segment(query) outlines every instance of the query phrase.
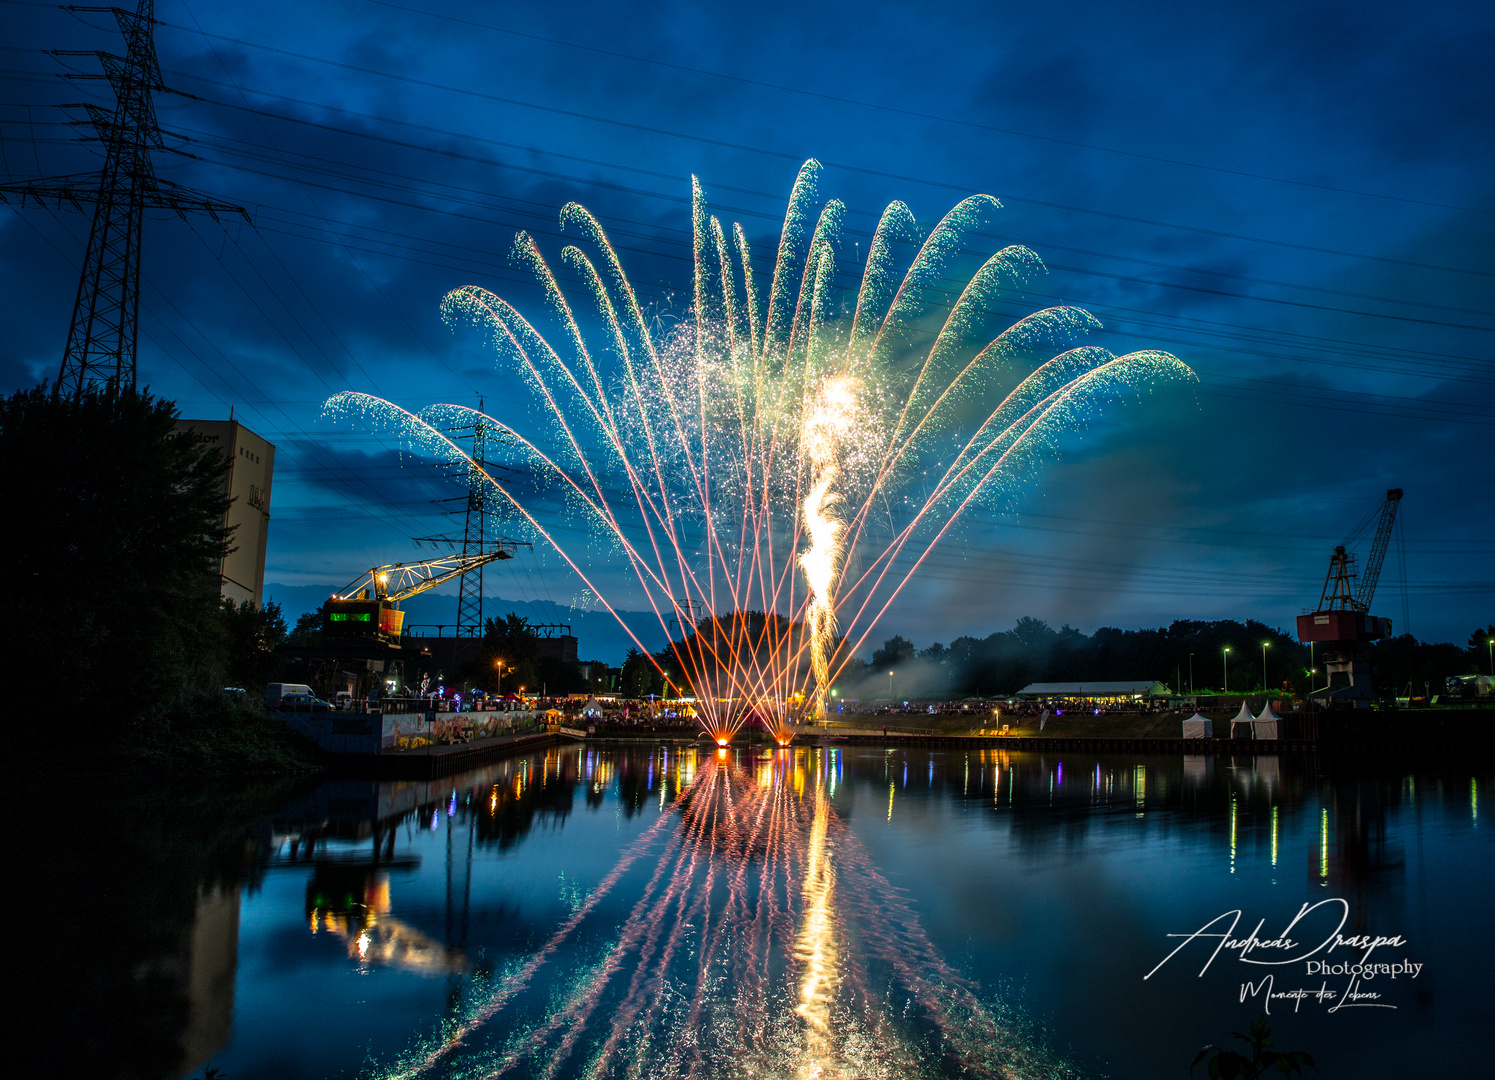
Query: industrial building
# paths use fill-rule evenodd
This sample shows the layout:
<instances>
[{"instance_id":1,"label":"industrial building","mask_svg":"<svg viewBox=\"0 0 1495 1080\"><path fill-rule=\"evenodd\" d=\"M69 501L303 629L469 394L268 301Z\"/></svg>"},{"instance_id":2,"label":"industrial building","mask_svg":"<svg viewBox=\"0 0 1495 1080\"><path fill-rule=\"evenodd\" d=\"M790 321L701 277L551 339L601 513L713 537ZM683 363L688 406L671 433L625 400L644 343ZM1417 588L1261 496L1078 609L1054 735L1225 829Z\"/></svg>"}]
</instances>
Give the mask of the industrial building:
<instances>
[{"instance_id":1,"label":"industrial building","mask_svg":"<svg viewBox=\"0 0 1495 1080\"><path fill-rule=\"evenodd\" d=\"M226 456L230 467L224 481L224 492L233 499L225 515L224 524L233 529L230 542L231 549L219 563L218 586L220 596L238 603L247 601L259 607L263 590L275 447L234 420L182 420L176 423L177 430L192 430L207 438L207 445L218 449Z\"/></svg>"}]
</instances>

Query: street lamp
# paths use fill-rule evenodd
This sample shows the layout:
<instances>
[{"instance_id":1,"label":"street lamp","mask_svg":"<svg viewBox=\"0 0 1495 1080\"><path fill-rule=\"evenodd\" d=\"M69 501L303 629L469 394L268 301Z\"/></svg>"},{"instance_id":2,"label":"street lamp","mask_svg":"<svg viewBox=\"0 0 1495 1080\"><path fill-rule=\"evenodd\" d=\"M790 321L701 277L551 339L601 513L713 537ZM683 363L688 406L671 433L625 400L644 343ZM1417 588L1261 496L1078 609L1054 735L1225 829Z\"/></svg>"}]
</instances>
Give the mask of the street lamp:
<instances>
[{"instance_id":1,"label":"street lamp","mask_svg":"<svg viewBox=\"0 0 1495 1080\"><path fill-rule=\"evenodd\" d=\"M497 676L496 693L501 693L501 683L502 673L504 669L504 662L500 659L494 661L497 672ZM510 666L510 671L514 670Z\"/></svg>"},{"instance_id":2,"label":"street lamp","mask_svg":"<svg viewBox=\"0 0 1495 1080\"><path fill-rule=\"evenodd\" d=\"M1263 687L1264 696L1267 692L1267 678L1266 655L1266 650L1270 647L1271 642L1262 642Z\"/></svg>"},{"instance_id":3,"label":"street lamp","mask_svg":"<svg viewBox=\"0 0 1495 1080\"><path fill-rule=\"evenodd\" d=\"M1495 677L1495 638L1491 638L1487 643L1487 651L1490 656L1491 675Z\"/></svg>"},{"instance_id":4,"label":"street lamp","mask_svg":"<svg viewBox=\"0 0 1495 1080\"><path fill-rule=\"evenodd\" d=\"M1190 677L1190 681L1189 683L1191 696L1194 692L1194 686L1195 688L1192 662L1195 654L1191 652L1189 655Z\"/></svg>"},{"instance_id":5,"label":"street lamp","mask_svg":"<svg viewBox=\"0 0 1495 1080\"><path fill-rule=\"evenodd\" d=\"M1224 672L1224 693L1228 695L1228 654L1231 650L1230 646L1223 647L1222 658L1222 665Z\"/></svg>"},{"instance_id":6,"label":"street lamp","mask_svg":"<svg viewBox=\"0 0 1495 1080\"><path fill-rule=\"evenodd\" d=\"M894 673L891 669L889 672L890 688L890 699L894 698L893 697L893 679Z\"/></svg>"}]
</instances>

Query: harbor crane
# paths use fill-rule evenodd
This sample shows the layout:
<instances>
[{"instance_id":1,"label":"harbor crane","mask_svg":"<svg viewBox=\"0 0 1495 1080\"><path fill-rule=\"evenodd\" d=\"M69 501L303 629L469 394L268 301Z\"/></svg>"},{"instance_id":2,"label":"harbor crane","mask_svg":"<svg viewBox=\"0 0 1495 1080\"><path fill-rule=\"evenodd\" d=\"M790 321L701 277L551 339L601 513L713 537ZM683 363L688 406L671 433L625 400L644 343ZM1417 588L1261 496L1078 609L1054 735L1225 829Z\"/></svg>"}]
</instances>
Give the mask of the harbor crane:
<instances>
[{"instance_id":1,"label":"harbor crane","mask_svg":"<svg viewBox=\"0 0 1495 1080\"><path fill-rule=\"evenodd\" d=\"M423 561L389 564L371 568L339 592L332 595L323 605L324 629L333 637L377 637L398 640L402 632L404 612L397 607L398 603L458 578L490 562L513 558L516 545L513 541L498 541L480 554L457 554Z\"/></svg>"},{"instance_id":2,"label":"harbor crane","mask_svg":"<svg viewBox=\"0 0 1495 1080\"><path fill-rule=\"evenodd\" d=\"M1359 645L1392 635L1392 620L1369 613L1404 491L1398 488L1388 490L1381 505L1367 514L1353 530L1346 542L1334 547L1317 610L1297 617L1298 641L1305 643L1323 643L1328 647L1324 659L1329 684L1313 696L1324 700L1342 698L1357 704L1368 704L1374 697L1369 685L1370 663L1359 656ZM1363 534L1373 518L1377 521L1375 534L1361 573L1357 573L1357 556L1347 549L1353 538Z\"/></svg>"}]
</instances>

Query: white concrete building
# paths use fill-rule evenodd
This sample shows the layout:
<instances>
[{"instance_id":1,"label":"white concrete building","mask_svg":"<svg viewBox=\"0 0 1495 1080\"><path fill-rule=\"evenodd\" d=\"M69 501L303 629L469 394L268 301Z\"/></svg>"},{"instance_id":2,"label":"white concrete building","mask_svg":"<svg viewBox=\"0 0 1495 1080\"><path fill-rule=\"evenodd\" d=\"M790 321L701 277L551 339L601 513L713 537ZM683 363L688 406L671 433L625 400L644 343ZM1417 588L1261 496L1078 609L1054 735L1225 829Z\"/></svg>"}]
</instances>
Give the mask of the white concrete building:
<instances>
[{"instance_id":1,"label":"white concrete building","mask_svg":"<svg viewBox=\"0 0 1495 1080\"><path fill-rule=\"evenodd\" d=\"M208 438L208 446L218 448L229 459L230 469L225 479L225 491L233 500L225 516L225 524L232 528L229 553L221 560L219 570L219 594L238 603L248 600L258 607L262 599L275 447L234 420L182 420L177 422L177 429L191 429Z\"/></svg>"}]
</instances>

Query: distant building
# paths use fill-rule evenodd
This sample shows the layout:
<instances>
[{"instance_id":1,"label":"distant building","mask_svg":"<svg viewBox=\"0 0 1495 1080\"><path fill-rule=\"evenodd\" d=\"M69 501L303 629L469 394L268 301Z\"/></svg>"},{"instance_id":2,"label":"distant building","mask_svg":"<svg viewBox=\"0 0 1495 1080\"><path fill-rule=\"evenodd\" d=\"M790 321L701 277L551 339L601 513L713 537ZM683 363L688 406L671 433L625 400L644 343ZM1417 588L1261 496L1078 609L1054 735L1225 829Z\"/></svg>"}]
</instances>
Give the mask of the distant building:
<instances>
[{"instance_id":1,"label":"distant building","mask_svg":"<svg viewBox=\"0 0 1495 1080\"><path fill-rule=\"evenodd\" d=\"M1026 686L1017 693L1016 697L1027 700L1042 700L1061 699L1103 702L1140 701L1170 697L1171 691L1165 684L1155 681L1097 681L1069 683L1033 683Z\"/></svg>"},{"instance_id":2,"label":"distant building","mask_svg":"<svg viewBox=\"0 0 1495 1080\"><path fill-rule=\"evenodd\" d=\"M275 447L234 420L185 420L177 421L177 430L193 430L207 438L208 446L218 448L230 462L224 490L233 500L225 516L225 524L233 529L230 542L231 550L221 561L219 567L219 592L222 597L241 603L247 600L258 607L262 599Z\"/></svg>"},{"instance_id":3,"label":"distant building","mask_svg":"<svg viewBox=\"0 0 1495 1080\"><path fill-rule=\"evenodd\" d=\"M569 632L569 627L546 627L535 628L540 631L536 643L536 655L538 659L553 658L570 663L578 661L578 638Z\"/></svg>"}]
</instances>

